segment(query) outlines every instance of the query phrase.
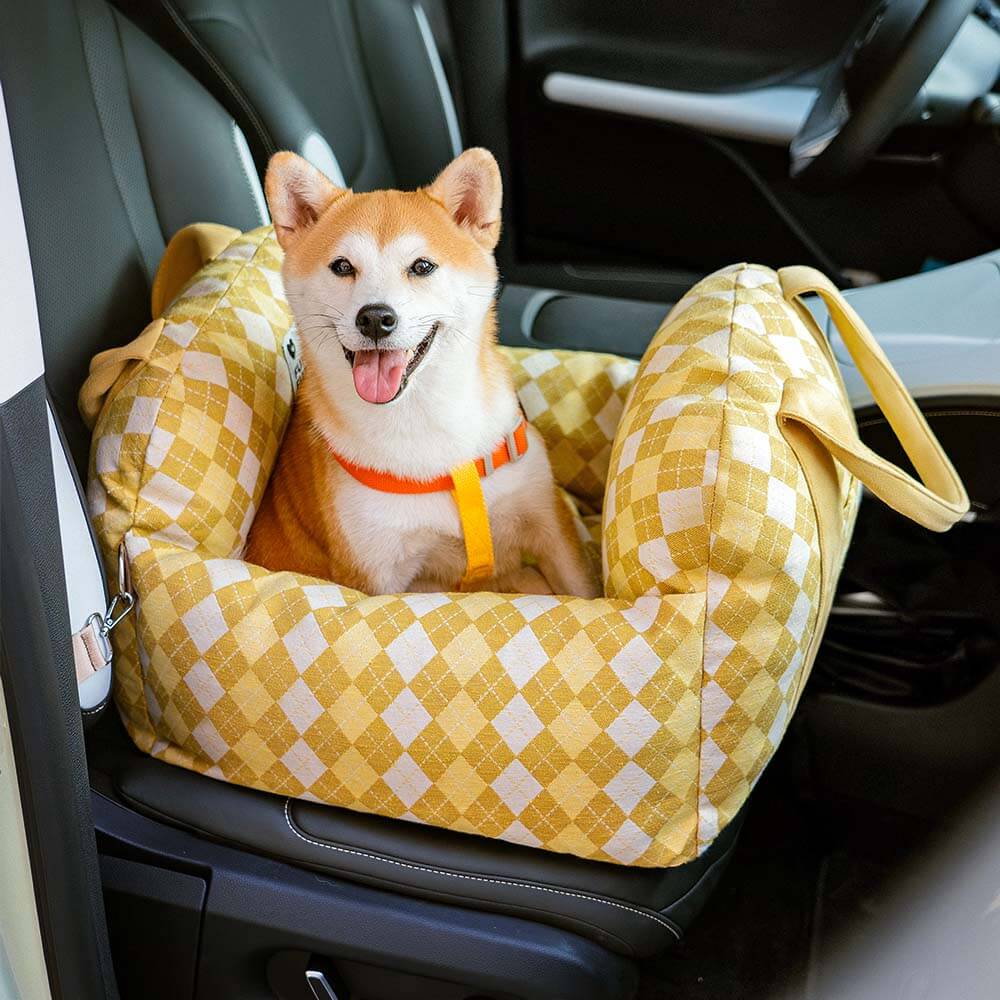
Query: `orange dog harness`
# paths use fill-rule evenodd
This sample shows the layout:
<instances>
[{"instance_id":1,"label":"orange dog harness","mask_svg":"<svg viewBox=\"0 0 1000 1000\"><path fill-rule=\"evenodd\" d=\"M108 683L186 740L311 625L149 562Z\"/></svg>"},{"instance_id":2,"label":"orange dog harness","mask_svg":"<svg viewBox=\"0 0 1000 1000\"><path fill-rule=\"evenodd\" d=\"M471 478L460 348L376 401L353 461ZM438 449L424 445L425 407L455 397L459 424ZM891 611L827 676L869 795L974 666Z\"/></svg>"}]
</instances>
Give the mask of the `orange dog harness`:
<instances>
[{"instance_id":1,"label":"orange dog harness","mask_svg":"<svg viewBox=\"0 0 1000 1000\"><path fill-rule=\"evenodd\" d=\"M481 480L503 466L521 458L528 450L527 421L523 416L517 425L491 453L458 466L449 473L430 480L423 481L399 477L389 473L356 465L335 452L330 452L344 470L363 485L378 491L399 494L425 494L450 491L455 499L462 527L468 565L459 587L464 590L492 577L494 568L494 556L491 533Z\"/></svg>"}]
</instances>

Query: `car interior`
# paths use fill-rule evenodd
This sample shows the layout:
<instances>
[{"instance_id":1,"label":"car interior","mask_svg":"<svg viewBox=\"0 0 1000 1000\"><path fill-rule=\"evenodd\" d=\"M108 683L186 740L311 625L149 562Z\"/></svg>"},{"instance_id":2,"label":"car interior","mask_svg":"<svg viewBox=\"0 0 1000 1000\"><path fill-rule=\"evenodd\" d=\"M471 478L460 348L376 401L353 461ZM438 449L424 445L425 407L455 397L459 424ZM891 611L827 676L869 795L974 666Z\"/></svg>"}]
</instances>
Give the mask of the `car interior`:
<instances>
[{"instance_id":1,"label":"car interior","mask_svg":"<svg viewBox=\"0 0 1000 1000\"><path fill-rule=\"evenodd\" d=\"M10 155L2 180L7 355L28 358L34 307L42 350L37 373L15 359L1 383L3 691L9 715L53 997L514 1000L887 995L843 990L838 950L846 933L869 941L889 915L893 887L965 813L1000 765L1000 468L995 444L1000 392L1000 8L991 0L851 0L839 4L572 0L0 0L0 79ZM219 222L245 231L268 222L261 181L271 154L289 148L354 190L419 187L468 146L488 147L500 163L505 192L498 309L502 344L640 355L669 309L697 279L732 261L810 264L830 275L875 333L966 483L972 510L948 535L932 534L865 496L822 648L787 736L742 813L697 860L662 870L614 865L250 790L154 761L134 748L105 692L81 702L69 649L94 544L83 510L90 437L76 403L92 355L130 340L148 323L150 286L168 240L190 222ZM910 465L818 301L865 443L907 469Z\"/></svg>"}]
</instances>

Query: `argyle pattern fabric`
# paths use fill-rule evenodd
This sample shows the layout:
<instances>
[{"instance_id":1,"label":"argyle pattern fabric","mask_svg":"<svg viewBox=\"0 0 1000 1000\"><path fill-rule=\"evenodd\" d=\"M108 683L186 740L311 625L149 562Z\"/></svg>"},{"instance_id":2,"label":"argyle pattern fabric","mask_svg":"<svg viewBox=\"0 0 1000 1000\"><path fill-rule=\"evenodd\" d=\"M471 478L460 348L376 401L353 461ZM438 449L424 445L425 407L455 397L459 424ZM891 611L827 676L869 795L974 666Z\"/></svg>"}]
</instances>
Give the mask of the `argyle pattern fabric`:
<instances>
[{"instance_id":1,"label":"argyle pattern fabric","mask_svg":"<svg viewBox=\"0 0 1000 1000\"><path fill-rule=\"evenodd\" d=\"M817 520L806 476L778 423L783 387L789 377L809 377L844 398L842 383L831 358L784 299L773 270L740 264L707 277L677 304L645 354L630 404L617 433L604 509L605 594L622 599L697 593L705 596L701 622L700 709L698 760L698 845L704 849L737 813L781 738L812 659L821 625L821 554ZM847 525L851 525L858 489L845 471L837 472Z\"/></svg>"},{"instance_id":2,"label":"argyle pattern fabric","mask_svg":"<svg viewBox=\"0 0 1000 1000\"><path fill-rule=\"evenodd\" d=\"M808 374L843 392L831 361L799 317L782 302L773 271L744 265L708 277L674 308L639 365L613 356L557 351L507 350L525 413L545 437L557 479L582 514L581 529L603 545L606 596L598 600L484 593L369 596L327 581L265 570L239 559L290 413L293 387L280 348L292 320L281 293L279 251L268 228L242 235L196 276L171 306L155 352L106 403L95 431L88 491L93 520L111 573L123 542L139 610L115 631L115 698L130 735L141 749L170 763L250 787L621 864L668 867L695 858L735 814L776 747L812 660L825 609L819 574L821 550L808 482L777 424L782 384L790 374ZM840 477L846 512L856 492L852 479Z\"/></svg>"}]
</instances>

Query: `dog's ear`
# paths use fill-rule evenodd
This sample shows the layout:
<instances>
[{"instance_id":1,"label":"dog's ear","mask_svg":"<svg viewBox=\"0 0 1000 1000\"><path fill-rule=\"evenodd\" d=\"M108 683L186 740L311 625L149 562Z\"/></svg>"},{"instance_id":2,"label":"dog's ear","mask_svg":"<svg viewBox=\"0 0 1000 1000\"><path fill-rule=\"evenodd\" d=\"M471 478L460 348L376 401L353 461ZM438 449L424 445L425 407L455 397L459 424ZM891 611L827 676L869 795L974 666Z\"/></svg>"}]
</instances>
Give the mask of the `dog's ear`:
<instances>
[{"instance_id":1,"label":"dog's ear","mask_svg":"<svg viewBox=\"0 0 1000 1000\"><path fill-rule=\"evenodd\" d=\"M481 148L469 148L444 168L427 191L430 197L442 205L459 225L468 229L471 235L485 248L491 250L496 246L500 233L500 214L502 198L502 185L500 172L496 160L488 150Z\"/></svg>"},{"instance_id":2,"label":"dog's ear","mask_svg":"<svg viewBox=\"0 0 1000 1000\"><path fill-rule=\"evenodd\" d=\"M282 248L287 250L312 226L334 200L346 193L345 189L336 186L320 171L299 155L291 152L278 152L270 159L265 178L265 192L277 239Z\"/></svg>"}]
</instances>

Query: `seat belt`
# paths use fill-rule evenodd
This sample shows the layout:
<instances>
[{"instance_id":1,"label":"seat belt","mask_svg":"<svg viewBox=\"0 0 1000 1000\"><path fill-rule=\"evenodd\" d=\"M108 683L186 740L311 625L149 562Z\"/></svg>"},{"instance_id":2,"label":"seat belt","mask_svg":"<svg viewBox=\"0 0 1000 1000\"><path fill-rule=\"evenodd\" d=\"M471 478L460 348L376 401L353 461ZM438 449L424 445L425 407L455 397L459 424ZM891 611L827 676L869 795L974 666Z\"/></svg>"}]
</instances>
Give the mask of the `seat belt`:
<instances>
[{"instance_id":1,"label":"seat belt","mask_svg":"<svg viewBox=\"0 0 1000 1000\"><path fill-rule=\"evenodd\" d=\"M95 712L108 698L112 675L112 651L110 636L112 629L124 619L134 606L134 599L129 588L123 547L119 555L117 590L109 602L102 565L76 475L50 406L46 406L70 624L75 630L71 635L75 670L82 711Z\"/></svg>"},{"instance_id":2,"label":"seat belt","mask_svg":"<svg viewBox=\"0 0 1000 1000\"><path fill-rule=\"evenodd\" d=\"M109 602L102 565L88 517L80 483L55 420L51 405L47 405L48 431L70 625L81 710L94 715L108 699L112 680L110 631L130 612L135 602L128 590L124 560L120 560L119 589ZM0 301L4 302L5 321L0 330L0 341L6 361L0 368L0 407L44 375L44 363L30 257L3 94L0 84L0 233Z\"/></svg>"}]
</instances>

